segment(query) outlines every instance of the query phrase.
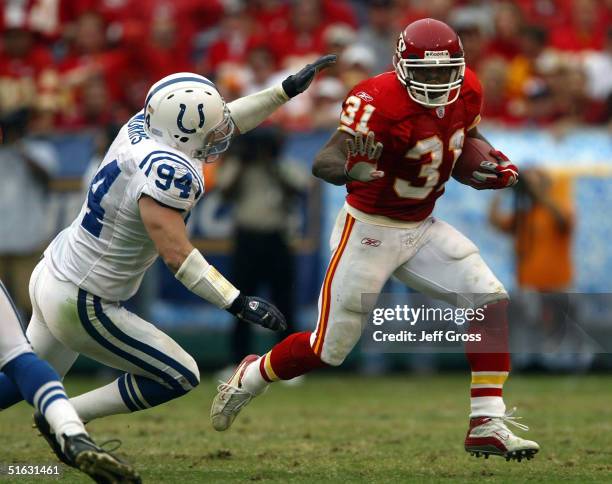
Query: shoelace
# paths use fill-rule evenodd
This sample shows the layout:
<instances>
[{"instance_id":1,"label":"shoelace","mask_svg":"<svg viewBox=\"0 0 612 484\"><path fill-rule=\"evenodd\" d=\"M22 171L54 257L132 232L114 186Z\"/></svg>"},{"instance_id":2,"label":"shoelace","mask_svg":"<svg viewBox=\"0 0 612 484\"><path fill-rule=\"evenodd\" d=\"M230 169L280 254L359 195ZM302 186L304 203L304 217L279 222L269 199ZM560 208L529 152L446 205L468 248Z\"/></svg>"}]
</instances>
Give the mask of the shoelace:
<instances>
[{"instance_id":1,"label":"shoelace","mask_svg":"<svg viewBox=\"0 0 612 484\"><path fill-rule=\"evenodd\" d=\"M221 381L217 388L217 392L224 393L233 390L233 391L226 403L221 413L226 416L229 416L239 410L251 400L253 396L250 392L230 384ZM247 397L243 399L239 397Z\"/></svg>"},{"instance_id":2,"label":"shoelace","mask_svg":"<svg viewBox=\"0 0 612 484\"><path fill-rule=\"evenodd\" d=\"M122 443L123 442L119 439L111 439L109 440L104 442L100 444L99 445L100 448L106 452L111 453L116 451L121 447Z\"/></svg>"},{"instance_id":3,"label":"shoelace","mask_svg":"<svg viewBox=\"0 0 612 484\"><path fill-rule=\"evenodd\" d=\"M510 424L522 430L527 431L530 429L527 425L518 422L517 420L522 419L522 417L514 416L514 414L518 408L514 407L502 417L498 417L491 419L499 425L506 427L506 430L509 430L505 424Z\"/></svg>"}]
</instances>

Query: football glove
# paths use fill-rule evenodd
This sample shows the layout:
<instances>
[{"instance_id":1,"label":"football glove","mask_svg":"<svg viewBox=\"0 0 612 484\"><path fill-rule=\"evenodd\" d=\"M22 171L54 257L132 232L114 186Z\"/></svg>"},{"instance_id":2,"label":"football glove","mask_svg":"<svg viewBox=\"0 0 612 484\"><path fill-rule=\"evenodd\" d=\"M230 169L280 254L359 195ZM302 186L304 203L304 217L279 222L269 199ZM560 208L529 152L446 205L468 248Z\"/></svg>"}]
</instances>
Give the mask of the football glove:
<instances>
[{"instance_id":1,"label":"football glove","mask_svg":"<svg viewBox=\"0 0 612 484\"><path fill-rule=\"evenodd\" d=\"M283 89L289 98L292 98L306 90L309 86L317 73L335 63L337 59L337 55L331 54L333 55L326 55L321 57L311 64L307 65L298 72L286 78L282 83Z\"/></svg>"},{"instance_id":2,"label":"football glove","mask_svg":"<svg viewBox=\"0 0 612 484\"><path fill-rule=\"evenodd\" d=\"M354 138L346 139L347 159L345 166L345 174L349 181L357 181L368 182L373 180L383 178L384 172L377 169L377 162L382 152L383 147L382 143L375 141L375 133L371 131L367 134L365 144L363 138L363 133L357 132Z\"/></svg>"},{"instance_id":3,"label":"football glove","mask_svg":"<svg viewBox=\"0 0 612 484\"><path fill-rule=\"evenodd\" d=\"M519 175L517 167L500 151L493 149L489 152L498 162L486 161L481 162L479 170L473 171L474 187L478 189L500 189L510 187L517 183Z\"/></svg>"},{"instance_id":4,"label":"football glove","mask_svg":"<svg viewBox=\"0 0 612 484\"><path fill-rule=\"evenodd\" d=\"M255 324L274 331L284 331L287 327L286 319L282 313L271 303L261 298L246 296L239 294L226 310L241 320L250 323Z\"/></svg>"}]
</instances>

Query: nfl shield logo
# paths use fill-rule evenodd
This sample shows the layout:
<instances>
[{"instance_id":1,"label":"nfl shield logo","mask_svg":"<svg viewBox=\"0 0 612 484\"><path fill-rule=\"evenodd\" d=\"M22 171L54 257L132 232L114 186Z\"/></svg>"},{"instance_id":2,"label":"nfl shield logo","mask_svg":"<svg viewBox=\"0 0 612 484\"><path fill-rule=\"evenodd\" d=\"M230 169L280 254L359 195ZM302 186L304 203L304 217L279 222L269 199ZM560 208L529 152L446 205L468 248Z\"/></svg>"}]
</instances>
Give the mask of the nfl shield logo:
<instances>
[{"instance_id":1,"label":"nfl shield logo","mask_svg":"<svg viewBox=\"0 0 612 484\"><path fill-rule=\"evenodd\" d=\"M440 106L436 108L436 112L437 116L441 119L444 117L445 113L445 108L444 106Z\"/></svg>"},{"instance_id":2,"label":"nfl shield logo","mask_svg":"<svg viewBox=\"0 0 612 484\"><path fill-rule=\"evenodd\" d=\"M257 309L259 306L259 302L257 301L250 301L249 304L249 308L252 310L257 310Z\"/></svg>"}]
</instances>

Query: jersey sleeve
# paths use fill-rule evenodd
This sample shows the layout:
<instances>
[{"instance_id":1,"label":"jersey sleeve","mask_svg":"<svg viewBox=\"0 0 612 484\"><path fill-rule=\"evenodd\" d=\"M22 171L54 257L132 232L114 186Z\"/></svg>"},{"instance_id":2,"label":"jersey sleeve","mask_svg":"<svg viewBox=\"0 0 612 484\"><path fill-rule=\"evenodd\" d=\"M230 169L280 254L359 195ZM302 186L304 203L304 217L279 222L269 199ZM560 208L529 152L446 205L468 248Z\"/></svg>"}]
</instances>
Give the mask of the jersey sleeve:
<instances>
[{"instance_id":1,"label":"jersey sleeve","mask_svg":"<svg viewBox=\"0 0 612 484\"><path fill-rule=\"evenodd\" d=\"M478 125L481 120L481 114L483 99L483 93L481 84L476 74L471 69L467 68L466 69L464 81L466 113L466 117L465 122L468 127L468 131Z\"/></svg>"},{"instance_id":2,"label":"jersey sleeve","mask_svg":"<svg viewBox=\"0 0 612 484\"><path fill-rule=\"evenodd\" d=\"M354 135L358 132L366 134L370 131L378 132L382 130L384 123L384 119L377 110L374 101L374 96L358 85L350 91L343 103L338 130Z\"/></svg>"},{"instance_id":3,"label":"jersey sleeve","mask_svg":"<svg viewBox=\"0 0 612 484\"><path fill-rule=\"evenodd\" d=\"M190 162L175 155L162 156L158 155L154 157L149 156L141 163L144 177L139 196L143 194L147 195L165 206L184 211L189 211L195 204L202 194L204 185L202 176Z\"/></svg>"}]
</instances>

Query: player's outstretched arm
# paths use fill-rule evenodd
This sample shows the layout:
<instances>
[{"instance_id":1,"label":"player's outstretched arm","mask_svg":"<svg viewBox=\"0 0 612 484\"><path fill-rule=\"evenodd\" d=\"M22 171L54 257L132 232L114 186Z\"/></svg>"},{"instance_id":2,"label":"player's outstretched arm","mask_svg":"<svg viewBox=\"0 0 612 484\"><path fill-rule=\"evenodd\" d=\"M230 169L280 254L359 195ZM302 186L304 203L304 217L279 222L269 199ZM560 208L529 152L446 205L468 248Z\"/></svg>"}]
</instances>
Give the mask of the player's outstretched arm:
<instances>
[{"instance_id":1,"label":"player's outstretched arm","mask_svg":"<svg viewBox=\"0 0 612 484\"><path fill-rule=\"evenodd\" d=\"M234 100L227 105L235 125L240 133L244 133L255 128L265 120L280 107L290 99L305 91L310 85L317 73L335 63L337 55L327 55L321 57L311 64L307 65L298 72L288 77L280 84L256 93Z\"/></svg>"},{"instance_id":2,"label":"player's outstretched arm","mask_svg":"<svg viewBox=\"0 0 612 484\"><path fill-rule=\"evenodd\" d=\"M353 136L343 131L338 130L315 157L312 170L313 175L335 185L343 185L350 181L357 181L368 182L384 177L384 172L377 169L377 162L382 152L383 146L380 142L375 142L375 135L372 131L364 138L363 133L357 133Z\"/></svg>"},{"instance_id":3,"label":"player's outstretched arm","mask_svg":"<svg viewBox=\"0 0 612 484\"><path fill-rule=\"evenodd\" d=\"M183 217L179 211L161 204L149 196L144 195L138 200L141 218L159 254L178 280L194 293L218 307L228 311L243 321L259 325L277 331L286 329L286 321L283 315L274 305L263 299L244 295L216 270L189 241Z\"/></svg>"}]
</instances>

